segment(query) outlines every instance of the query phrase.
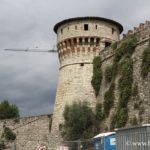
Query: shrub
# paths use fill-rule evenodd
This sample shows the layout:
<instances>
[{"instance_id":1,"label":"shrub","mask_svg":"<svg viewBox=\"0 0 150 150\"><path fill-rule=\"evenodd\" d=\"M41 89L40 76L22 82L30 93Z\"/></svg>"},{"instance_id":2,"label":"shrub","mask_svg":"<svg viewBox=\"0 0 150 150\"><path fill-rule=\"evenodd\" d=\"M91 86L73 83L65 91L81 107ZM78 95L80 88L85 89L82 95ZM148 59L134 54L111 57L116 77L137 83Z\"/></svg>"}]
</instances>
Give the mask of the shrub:
<instances>
[{"instance_id":1,"label":"shrub","mask_svg":"<svg viewBox=\"0 0 150 150\"><path fill-rule=\"evenodd\" d=\"M101 64L101 60L99 56L98 56L94 58L93 63L93 75L91 83L95 91L95 94L97 97L99 92L102 79L102 75Z\"/></svg>"},{"instance_id":2,"label":"shrub","mask_svg":"<svg viewBox=\"0 0 150 150\"><path fill-rule=\"evenodd\" d=\"M125 107L126 109L127 105L127 104L130 98L132 93L132 89L133 75L133 64L132 59L128 58L126 58L123 62L123 64L121 70L121 77L119 81L120 99L119 97L120 101L119 99L119 107L122 107L120 108Z\"/></svg>"},{"instance_id":3,"label":"shrub","mask_svg":"<svg viewBox=\"0 0 150 150\"><path fill-rule=\"evenodd\" d=\"M128 119L128 113L127 108L119 108L116 114L115 119L115 126L113 127L117 128L120 128L125 126Z\"/></svg>"},{"instance_id":4,"label":"shrub","mask_svg":"<svg viewBox=\"0 0 150 150\"><path fill-rule=\"evenodd\" d=\"M108 117L109 115L110 110L114 103L114 100L115 96L114 95L115 85L113 82L110 86L109 90L107 91L106 92L104 96L104 113L105 117Z\"/></svg>"},{"instance_id":5,"label":"shrub","mask_svg":"<svg viewBox=\"0 0 150 150\"><path fill-rule=\"evenodd\" d=\"M69 140L85 139L93 137L94 133L94 130L95 116L92 110L87 102L75 102L71 105L66 105L65 109L64 110L63 117L64 115L64 124L62 126L61 133L64 139Z\"/></svg>"},{"instance_id":6,"label":"shrub","mask_svg":"<svg viewBox=\"0 0 150 150\"><path fill-rule=\"evenodd\" d=\"M128 119L128 110L125 108L118 108L117 112L115 112L117 113L113 115L111 119L111 124L110 129L113 130L116 128L120 128L125 126Z\"/></svg>"},{"instance_id":7,"label":"shrub","mask_svg":"<svg viewBox=\"0 0 150 150\"><path fill-rule=\"evenodd\" d=\"M130 99L132 95L132 94L136 94L137 91L134 91L134 93L132 93L132 89L133 77L133 63L131 57L135 49L136 43L137 43L137 39L135 36L131 36L131 37L120 43L117 47L114 59L113 66L113 80L114 80L119 71L121 78L120 76L119 82L119 86L118 86L120 94L119 97L119 102L118 107L116 112L113 116L111 120L111 129L123 127L125 126L128 119L128 113L127 108L128 102ZM133 89L134 90L138 90L137 89ZM120 61L121 59L121 63Z\"/></svg>"},{"instance_id":8,"label":"shrub","mask_svg":"<svg viewBox=\"0 0 150 150\"><path fill-rule=\"evenodd\" d=\"M102 105L101 103L97 103L96 106L96 112L95 116L96 120L101 121L103 118Z\"/></svg>"},{"instance_id":9,"label":"shrub","mask_svg":"<svg viewBox=\"0 0 150 150\"><path fill-rule=\"evenodd\" d=\"M96 105L95 116L95 134L98 134L100 131L100 124L104 117L103 114L102 108L102 104L101 103L97 103Z\"/></svg>"},{"instance_id":10,"label":"shrub","mask_svg":"<svg viewBox=\"0 0 150 150\"><path fill-rule=\"evenodd\" d=\"M113 114L111 119L110 130L113 131L114 130L116 125L115 126L116 122L116 114Z\"/></svg>"},{"instance_id":11,"label":"shrub","mask_svg":"<svg viewBox=\"0 0 150 150\"><path fill-rule=\"evenodd\" d=\"M5 100L6 101L1 102L0 105L0 119L4 119L17 118L19 117L19 110L17 106L15 105L13 105L9 104L9 102Z\"/></svg>"},{"instance_id":12,"label":"shrub","mask_svg":"<svg viewBox=\"0 0 150 150\"><path fill-rule=\"evenodd\" d=\"M12 130L10 128L6 127L4 129L3 137L7 140L12 140L12 141L16 139L16 134L12 132Z\"/></svg>"},{"instance_id":13,"label":"shrub","mask_svg":"<svg viewBox=\"0 0 150 150\"><path fill-rule=\"evenodd\" d=\"M111 48L114 50L117 48L118 42L115 42L111 44Z\"/></svg>"},{"instance_id":14,"label":"shrub","mask_svg":"<svg viewBox=\"0 0 150 150\"><path fill-rule=\"evenodd\" d=\"M120 45L116 50L116 52L114 60L115 62L119 62L123 56L128 55L130 55L130 57L133 53L135 48L136 42L137 44L137 39L134 35L133 37L131 37L121 43Z\"/></svg>"},{"instance_id":15,"label":"shrub","mask_svg":"<svg viewBox=\"0 0 150 150\"><path fill-rule=\"evenodd\" d=\"M114 70L113 66L108 66L105 71L105 79L107 83L110 83L113 77L113 68Z\"/></svg>"},{"instance_id":16,"label":"shrub","mask_svg":"<svg viewBox=\"0 0 150 150\"><path fill-rule=\"evenodd\" d=\"M144 50L142 58L141 71L142 78L145 79L147 77L150 70L150 46Z\"/></svg>"}]
</instances>

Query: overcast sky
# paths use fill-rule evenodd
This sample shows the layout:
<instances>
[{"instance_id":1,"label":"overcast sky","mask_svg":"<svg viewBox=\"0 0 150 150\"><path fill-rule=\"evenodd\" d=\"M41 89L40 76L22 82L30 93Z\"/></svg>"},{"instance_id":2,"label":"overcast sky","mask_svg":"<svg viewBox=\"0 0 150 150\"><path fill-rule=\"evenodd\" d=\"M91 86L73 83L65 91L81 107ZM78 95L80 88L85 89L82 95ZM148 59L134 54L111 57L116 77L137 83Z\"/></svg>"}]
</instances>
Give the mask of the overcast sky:
<instances>
[{"instance_id":1,"label":"overcast sky","mask_svg":"<svg viewBox=\"0 0 150 150\"><path fill-rule=\"evenodd\" d=\"M56 88L58 76L58 72L59 66L57 54L47 53L34 53L4 52L3 49L8 48L35 48L35 47L47 49L52 49L56 42L56 36L53 30L53 26L58 22L64 19L73 17L86 16L95 16L104 17L115 20L121 23L124 27L125 33L128 29L132 29L135 25L136 27L141 22L145 22L146 20L150 20L150 0L0 0L0 101L6 99L13 103L17 104L20 109L21 116L30 116L42 114L48 114L53 112L53 108L55 97Z\"/></svg>"}]
</instances>

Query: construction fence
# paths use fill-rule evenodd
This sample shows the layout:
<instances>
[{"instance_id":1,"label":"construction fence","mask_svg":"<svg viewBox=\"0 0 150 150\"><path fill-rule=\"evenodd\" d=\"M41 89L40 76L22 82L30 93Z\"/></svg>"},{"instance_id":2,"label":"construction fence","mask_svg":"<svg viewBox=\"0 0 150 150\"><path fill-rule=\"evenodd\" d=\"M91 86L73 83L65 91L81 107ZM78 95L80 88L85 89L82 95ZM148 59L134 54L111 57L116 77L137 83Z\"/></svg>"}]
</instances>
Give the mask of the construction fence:
<instances>
[{"instance_id":1,"label":"construction fence","mask_svg":"<svg viewBox=\"0 0 150 150\"><path fill-rule=\"evenodd\" d=\"M87 140L83 140L69 141L65 141L62 143L62 147L61 145L60 148L61 150L61 146L63 150L63 147L65 149L66 147L66 150L95 150L94 147L94 140L93 139L89 139Z\"/></svg>"}]
</instances>

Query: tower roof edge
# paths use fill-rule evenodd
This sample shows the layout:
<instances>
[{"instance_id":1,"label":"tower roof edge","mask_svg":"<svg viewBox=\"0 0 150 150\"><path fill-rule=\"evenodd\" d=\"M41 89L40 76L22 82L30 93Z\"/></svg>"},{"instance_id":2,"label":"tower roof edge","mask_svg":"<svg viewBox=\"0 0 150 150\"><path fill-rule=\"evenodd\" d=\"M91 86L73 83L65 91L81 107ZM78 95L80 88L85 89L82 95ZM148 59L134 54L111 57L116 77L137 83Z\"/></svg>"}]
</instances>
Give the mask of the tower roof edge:
<instances>
[{"instance_id":1,"label":"tower roof edge","mask_svg":"<svg viewBox=\"0 0 150 150\"><path fill-rule=\"evenodd\" d=\"M54 26L54 32L57 33L58 28L62 25L69 22L75 21L90 20L96 20L103 21L116 25L119 29L121 34L122 30L123 32L123 27L120 23L110 19L99 17L87 16L85 17L78 17L66 19L59 22Z\"/></svg>"}]
</instances>

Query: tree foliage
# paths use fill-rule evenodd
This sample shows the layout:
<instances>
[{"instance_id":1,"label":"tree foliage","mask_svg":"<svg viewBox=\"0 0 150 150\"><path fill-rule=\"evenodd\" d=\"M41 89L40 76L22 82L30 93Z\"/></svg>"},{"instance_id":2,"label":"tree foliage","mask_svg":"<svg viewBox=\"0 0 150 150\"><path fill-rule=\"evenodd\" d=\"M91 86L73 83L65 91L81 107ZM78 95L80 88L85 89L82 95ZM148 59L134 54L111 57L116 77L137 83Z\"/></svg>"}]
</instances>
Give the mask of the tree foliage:
<instances>
[{"instance_id":1,"label":"tree foliage","mask_svg":"<svg viewBox=\"0 0 150 150\"><path fill-rule=\"evenodd\" d=\"M87 102L75 102L71 105L66 105L65 109L64 110L63 117L64 115L64 123L61 129L61 132L64 139L69 140L86 139L90 138L94 136L95 128L96 128L95 125L96 122L98 126L98 122L95 121L99 119L101 120L102 116L101 111L101 105L97 106L96 113L93 112L91 108Z\"/></svg>"},{"instance_id":2,"label":"tree foliage","mask_svg":"<svg viewBox=\"0 0 150 150\"><path fill-rule=\"evenodd\" d=\"M13 104L11 105L8 101L4 100L4 101L0 103L0 119L4 119L17 118L19 117L19 110L17 106Z\"/></svg>"}]
</instances>

